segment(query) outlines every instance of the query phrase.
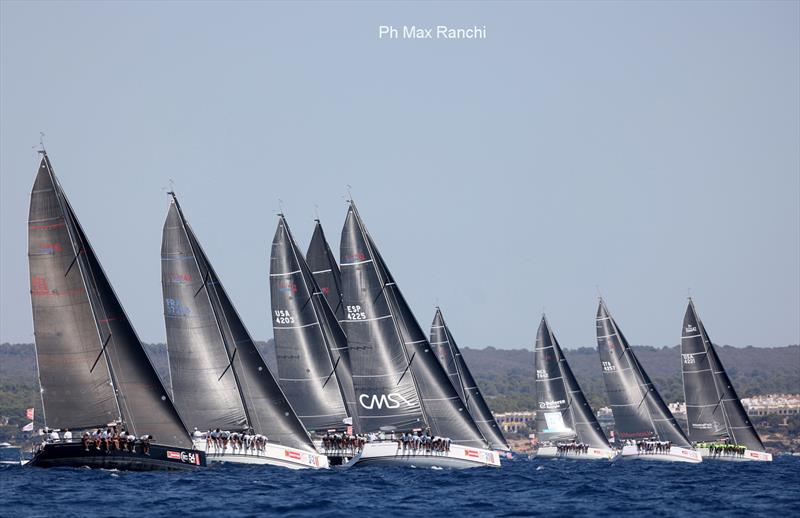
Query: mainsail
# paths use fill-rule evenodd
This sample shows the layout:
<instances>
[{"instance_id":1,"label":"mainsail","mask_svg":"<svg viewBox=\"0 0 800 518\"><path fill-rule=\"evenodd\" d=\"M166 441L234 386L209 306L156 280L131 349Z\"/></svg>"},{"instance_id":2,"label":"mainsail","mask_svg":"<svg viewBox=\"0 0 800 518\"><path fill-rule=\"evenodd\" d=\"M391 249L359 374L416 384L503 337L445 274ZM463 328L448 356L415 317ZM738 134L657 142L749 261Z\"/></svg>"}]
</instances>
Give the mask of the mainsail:
<instances>
[{"instance_id":1,"label":"mainsail","mask_svg":"<svg viewBox=\"0 0 800 518\"><path fill-rule=\"evenodd\" d=\"M441 310L437 307L431 328L430 343L441 363L462 400L466 404L470 414L492 449L506 451L510 449L501 430L484 399L481 392L466 363L443 317Z\"/></svg>"},{"instance_id":2,"label":"mainsail","mask_svg":"<svg viewBox=\"0 0 800 518\"><path fill-rule=\"evenodd\" d=\"M485 441L439 362L384 262L356 209L355 204L351 202L342 232L341 247L342 289L346 317L342 320L348 339L355 389L359 404L358 414L364 431L388 430L403 431L427 426L432 434L451 438L454 443L484 447Z\"/></svg>"},{"instance_id":3,"label":"mainsail","mask_svg":"<svg viewBox=\"0 0 800 518\"><path fill-rule=\"evenodd\" d=\"M599 305L597 316L597 333L598 349L606 387L614 417L617 436L621 439L647 439L652 437L671 442L676 446L691 447L690 443L642 367L601 299Z\"/></svg>"},{"instance_id":4,"label":"mainsail","mask_svg":"<svg viewBox=\"0 0 800 518\"><path fill-rule=\"evenodd\" d=\"M733 443L745 446L749 449L759 451L766 451L741 402L696 311L693 301L690 298L683 322L681 348L683 383L687 411L688 435L693 442L717 441L726 437Z\"/></svg>"},{"instance_id":5,"label":"mainsail","mask_svg":"<svg viewBox=\"0 0 800 518\"><path fill-rule=\"evenodd\" d=\"M343 429L345 419L355 413L355 402L346 337L299 249L284 217L280 215L272 246L270 266L270 283L273 327L280 384L307 430Z\"/></svg>"},{"instance_id":6,"label":"mainsail","mask_svg":"<svg viewBox=\"0 0 800 518\"><path fill-rule=\"evenodd\" d=\"M174 392L181 409L193 417L193 427L203 430L214 428L237 430L248 428L266 436L272 442L312 452L315 448L305 429L272 375L232 303L182 211L175 194L164 225L162 247L162 275L170 367Z\"/></svg>"},{"instance_id":7,"label":"mainsail","mask_svg":"<svg viewBox=\"0 0 800 518\"><path fill-rule=\"evenodd\" d=\"M580 387L548 323L547 319L543 316L538 329L534 353L535 357L537 408L536 428L541 440L574 440L600 448L610 448L608 441Z\"/></svg>"},{"instance_id":8,"label":"mainsail","mask_svg":"<svg viewBox=\"0 0 800 518\"><path fill-rule=\"evenodd\" d=\"M342 302L341 275L339 267L326 239L320 222L317 218L312 238L306 256L306 261L316 281L337 318L340 321L344 319L344 306Z\"/></svg>"},{"instance_id":9,"label":"mainsail","mask_svg":"<svg viewBox=\"0 0 800 518\"><path fill-rule=\"evenodd\" d=\"M32 191L29 218L29 264L31 279L31 295L38 367L47 427L82 429L104 426L117 421L130 433L152 435L157 443L191 448L191 439L148 355L130 323L54 173L46 152L43 156Z\"/></svg>"}]
</instances>

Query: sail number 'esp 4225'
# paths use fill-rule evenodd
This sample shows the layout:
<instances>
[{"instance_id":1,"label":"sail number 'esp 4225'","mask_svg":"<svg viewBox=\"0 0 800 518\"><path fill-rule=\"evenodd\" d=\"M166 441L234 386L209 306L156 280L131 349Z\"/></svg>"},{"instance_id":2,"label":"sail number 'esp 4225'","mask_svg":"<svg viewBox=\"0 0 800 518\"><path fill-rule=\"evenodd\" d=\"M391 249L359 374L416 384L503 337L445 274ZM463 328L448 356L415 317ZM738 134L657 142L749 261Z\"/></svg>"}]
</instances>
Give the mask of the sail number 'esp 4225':
<instances>
[{"instance_id":1,"label":"sail number 'esp 4225'","mask_svg":"<svg viewBox=\"0 0 800 518\"><path fill-rule=\"evenodd\" d=\"M361 305L346 305L347 317L348 320L366 320L366 313L362 309Z\"/></svg>"}]
</instances>

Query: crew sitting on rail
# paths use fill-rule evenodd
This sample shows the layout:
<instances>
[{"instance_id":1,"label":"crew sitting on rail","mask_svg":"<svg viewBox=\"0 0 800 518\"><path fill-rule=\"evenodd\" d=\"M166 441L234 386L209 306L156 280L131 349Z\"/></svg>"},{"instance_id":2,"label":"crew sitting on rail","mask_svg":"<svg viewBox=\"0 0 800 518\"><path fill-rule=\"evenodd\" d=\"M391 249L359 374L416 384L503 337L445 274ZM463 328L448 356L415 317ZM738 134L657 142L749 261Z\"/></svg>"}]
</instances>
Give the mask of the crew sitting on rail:
<instances>
[{"instance_id":1,"label":"crew sitting on rail","mask_svg":"<svg viewBox=\"0 0 800 518\"><path fill-rule=\"evenodd\" d=\"M672 445L671 441L644 440L636 442L638 454L667 454L670 452Z\"/></svg>"},{"instance_id":2,"label":"crew sitting on rail","mask_svg":"<svg viewBox=\"0 0 800 518\"><path fill-rule=\"evenodd\" d=\"M579 443L574 441L569 443L557 443L556 447L558 453L571 454L584 454L588 453L589 445L584 443Z\"/></svg>"}]
</instances>

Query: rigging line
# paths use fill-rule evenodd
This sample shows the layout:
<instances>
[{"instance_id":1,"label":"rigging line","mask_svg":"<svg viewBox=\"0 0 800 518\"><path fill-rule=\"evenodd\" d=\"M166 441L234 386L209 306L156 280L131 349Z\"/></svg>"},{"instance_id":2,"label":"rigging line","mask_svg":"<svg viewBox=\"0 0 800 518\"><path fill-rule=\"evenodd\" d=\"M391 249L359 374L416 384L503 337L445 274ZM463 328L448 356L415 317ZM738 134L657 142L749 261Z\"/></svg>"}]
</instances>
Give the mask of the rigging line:
<instances>
[{"instance_id":1,"label":"rigging line","mask_svg":"<svg viewBox=\"0 0 800 518\"><path fill-rule=\"evenodd\" d=\"M201 292L203 288L207 286L208 278L209 280L210 270L207 270L202 284L201 285L195 293L194 296L195 297Z\"/></svg>"},{"instance_id":2,"label":"rigging line","mask_svg":"<svg viewBox=\"0 0 800 518\"><path fill-rule=\"evenodd\" d=\"M92 373L93 371L100 359L103 355L110 340L113 334L109 334L104 343L102 347L100 352L94 362L89 372Z\"/></svg>"},{"instance_id":3,"label":"rigging line","mask_svg":"<svg viewBox=\"0 0 800 518\"><path fill-rule=\"evenodd\" d=\"M218 379L219 382L225 374L226 374L228 370L232 368L234 359L236 354L238 350L239 349L235 347L233 352L230 358L230 361L228 365Z\"/></svg>"},{"instance_id":4,"label":"rigging line","mask_svg":"<svg viewBox=\"0 0 800 518\"><path fill-rule=\"evenodd\" d=\"M416 352L413 353L411 357L407 366L403 372L396 385L398 387L403 378L410 368L416 354Z\"/></svg>"},{"instance_id":5,"label":"rigging line","mask_svg":"<svg viewBox=\"0 0 800 518\"><path fill-rule=\"evenodd\" d=\"M339 356L336 361L331 372L326 379L321 388L325 388L325 387L334 374L339 363L341 359L341 356Z\"/></svg>"}]
</instances>

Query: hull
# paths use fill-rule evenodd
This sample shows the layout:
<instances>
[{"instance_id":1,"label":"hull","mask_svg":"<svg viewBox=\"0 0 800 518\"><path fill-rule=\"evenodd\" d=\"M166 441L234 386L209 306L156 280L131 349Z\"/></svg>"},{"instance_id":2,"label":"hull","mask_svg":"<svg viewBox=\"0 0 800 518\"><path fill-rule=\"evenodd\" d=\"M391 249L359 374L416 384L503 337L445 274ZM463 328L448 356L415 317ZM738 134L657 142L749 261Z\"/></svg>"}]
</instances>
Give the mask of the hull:
<instances>
[{"instance_id":1,"label":"hull","mask_svg":"<svg viewBox=\"0 0 800 518\"><path fill-rule=\"evenodd\" d=\"M155 444L150 444L150 450L148 454L143 453L141 445L137 444L133 452L117 450L107 451L103 449L98 450L92 446L87 450L81 443L49 443L42 446L26 465L45 468L60 467L71 467L75 468L86 467L98 469L111 469L131 471L177 471L193 470L207 466L205 453L196 450Z\"/></svg>"},{"instance_id":2,"label":"hull","mask_svg":"<svg viewBox=\"0 0 800 518\"><path fill-rule=\"evenodd\" d=\"M669 453L660 453L640 452L634 444L633 446L624 446L622 452L622 459L627 460L642 460L653 461L674 462L697 463L703 462L700 454L697 450L673 446L670 449Z\"/></svg>"},{"instance_id":3,"label":"hull","mask_svg":"<svg viewBox=\"0 0 800 518\"><path fill-rule=\"evenodd\" d=\"M772 454L765 452L750 450L745 450L744 454L740 455L732 454L726 454L718 453L712 454L708 448L698 448L697 451L699 452L703 459L717 461L742 462L771 462L773 459Z\"/></svg>"},{"instance_id":4,"label":"hull","mask_svg":"<svg viewBox=\"0 0 800 518\"><path fill-rule=\"evenodd\" d=\"M605 460L612 461L617 460L620 455L620 451L608 449L591 447L584 453L559 452L557 446L538 447L534 458L558 458L578 460Z\"/></svg>"},{"instance_id":5,"label":"hull","mask_svg":"<svg viewBox=\"0 0 800 518\"><path fill-rule=\"evenodd\" d=\"M400 466L438 468L462 469L487 466L500 467L500 457L495 451L476 448L471 448L453 444L448 452L428 452L417 450L398 448L398 443L393 442L377 442L365 444L363 449L343 466L349 468L371 466Z\"/></svg>"},{"instance_id":6,"label":"hull","mask_svg":"<svg viewBox=\"0 0 800 518\"><path fill-rule=\"evenodd\" d=\"M205 452L208 462L224 462L268 465L284 467L291 469L323 469L329 467L329 462L326 456L268 442L261 450L237 448L235 451L230 444L223 450L214 446L207 448L206 440L202 439L194 441L195 448Z\"/></svg>"}]
</instances>

